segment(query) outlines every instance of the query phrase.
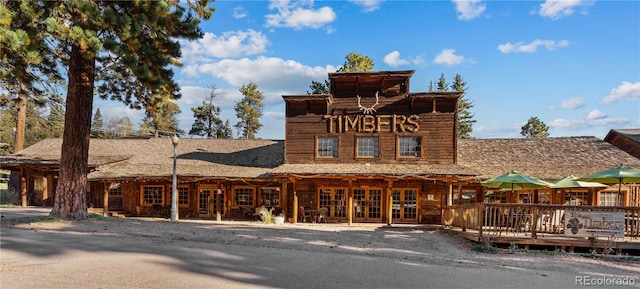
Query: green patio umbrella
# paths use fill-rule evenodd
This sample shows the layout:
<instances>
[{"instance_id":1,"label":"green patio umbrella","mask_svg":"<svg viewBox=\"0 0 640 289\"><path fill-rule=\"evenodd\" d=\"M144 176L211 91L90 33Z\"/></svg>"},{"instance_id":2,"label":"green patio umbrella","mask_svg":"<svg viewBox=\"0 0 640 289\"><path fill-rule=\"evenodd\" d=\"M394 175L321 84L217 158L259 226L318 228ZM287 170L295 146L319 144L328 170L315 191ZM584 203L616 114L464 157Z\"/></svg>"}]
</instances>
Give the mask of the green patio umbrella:
<instances>
[{"instance_id":1,"label":"green patio umbrella","mask_svg":"<svg viewBox=\"0 0 640 289\"><path fill-rule=\"evenodd\" d=\"M584 176L579 178L580 181L597 182L608 184L619 184L619 194L621 191L621 187L622 183L640 183L640 170L629 166L625 166L621 164L621 165L616 167Z\"/></svg>"},{"instance_id":2,"label":"green patio umbrella","mask_svg":"<svg viewBox=\"0 0 640 289\"><path fill-rule=\"evenodd\" d=\"M482 182L481 181L481 185L485 187L492 188L511 189L511 191L517 190L534 189L552 187L553 185L547 182L531 177L521 174L514 170L512 171L494 178L489 179Z\"/></svg>"},{"instance_id":3,"label":"green patio umbrella","mask_svg":"<svg viewBox=\"0 0 640 289\"><path fill-rule=\"evenodd\" d=\"M580 181L579 178L571 175L564 178L556 180L551 183L553 185L552 188L601 188L608 187L608 185L596 182Z\"/></svg>"}]
</instances>

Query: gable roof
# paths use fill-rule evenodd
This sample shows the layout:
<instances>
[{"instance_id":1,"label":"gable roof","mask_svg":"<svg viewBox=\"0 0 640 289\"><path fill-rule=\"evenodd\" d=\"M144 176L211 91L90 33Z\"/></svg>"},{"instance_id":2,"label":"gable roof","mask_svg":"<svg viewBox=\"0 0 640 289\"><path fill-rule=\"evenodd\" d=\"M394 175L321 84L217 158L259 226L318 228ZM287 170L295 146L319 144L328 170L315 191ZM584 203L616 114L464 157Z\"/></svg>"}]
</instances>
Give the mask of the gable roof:
<instances>
[{"instance_id":1,"label":"gable roof","mask_svg":"<svg viewBox=\"0 0 640 289\"><path fill-rule=\"evenodd\" d=\"M351 164L284 164L284 140L204 139L181 139L177 147L177 171L179 176L210 178L258 178L281 174L320 175L335 175L393 176L397 177L410 176L424 177L437 176L458 176L469 178L487 179L514 170L540 179L553 180L571 175L580 176L623 164L640 169L640 160L604 141L594 137L561 137L532 139L519 138L509 139L458 139L458 164L388 164L370 163L369 167L365 163ZM106 180L122 178L160 178L173 176L173 146L169 138L147 139L90 139L89 166L96 169L87 176L91 180ZM59 164L62 139L46 139L14 155L0 157L0 167L7 168L23 165L33 165L42 164L55 166Z\"/></svg>"}]
</instances>

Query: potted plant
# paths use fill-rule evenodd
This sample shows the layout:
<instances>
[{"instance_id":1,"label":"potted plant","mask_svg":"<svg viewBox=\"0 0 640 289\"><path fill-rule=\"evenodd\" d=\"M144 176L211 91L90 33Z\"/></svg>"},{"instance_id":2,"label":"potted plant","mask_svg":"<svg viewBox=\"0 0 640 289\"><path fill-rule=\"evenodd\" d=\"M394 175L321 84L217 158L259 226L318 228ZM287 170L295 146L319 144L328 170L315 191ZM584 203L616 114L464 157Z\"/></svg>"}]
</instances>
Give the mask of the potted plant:
<instances>
[{"instance_id":1,"label":"potted plant","mask_svg":"<svg viewBox=\"0 0 640 289\"><path fill-rule=\"evenodd\" d=\"M283 214L282 213L278 215L273 217L274 223L278 225L280 224L284 224L284 218L285 218Z\"/></svg>"}]
</instances>

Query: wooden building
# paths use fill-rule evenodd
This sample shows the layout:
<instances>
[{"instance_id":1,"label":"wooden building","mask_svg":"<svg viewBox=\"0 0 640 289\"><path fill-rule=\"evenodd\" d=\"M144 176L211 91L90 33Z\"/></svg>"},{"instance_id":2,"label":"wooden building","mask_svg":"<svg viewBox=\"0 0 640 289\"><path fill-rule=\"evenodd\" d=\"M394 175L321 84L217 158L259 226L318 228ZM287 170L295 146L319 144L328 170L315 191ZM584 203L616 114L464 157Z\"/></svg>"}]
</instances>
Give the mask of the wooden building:
<instances>
[{"instance_id":1,"label":"wooden building","mask_svg":"<svg viewBox=\"0 0 640 289\"><path fill-rule=\"evenodd\" d=\"M611 129L603 140L623 150L637 158L640 159L640 129Z\"/></svg>"},{"instance_id":2,"label":"wooden building","mask_svg":"<svg viewBox=\"0 0 640 289\"><path fill-rule=\"evenodd\" d=\"M381 71L381 72L330 73L331 93L326 95L286 95L285 140L181 139L177 147L178 204L180 218L252 219L256 208L262 206L275 208L276 212L282 212L292 221L309 221L302 213L327 208L327 221L337 222L441 223L444 208L455 204L490 202L561 204L578 197L588 205L598 205L610 199L606 192L617 192L617 187L600 191L572 191L544 190L510 193L488 190L480 187L480 181L514 170L549 181L572 175L581 176L621 164L640 168L640 159L596 137L573 137L534 139L456 139L458 92L410 92L410 82L413 71ZM139 216L169 216L172 180L173 146L170 138L154 139L92 139L90 143L87 201L89 207L100 208L106 213ZM20 172L22 204L51 206L57 182L62 139L46 139L14 155L0 157L0 168ZM640 206L638 186L624 186L621 201L613 205Z\"/></svg>"}]
</instances>

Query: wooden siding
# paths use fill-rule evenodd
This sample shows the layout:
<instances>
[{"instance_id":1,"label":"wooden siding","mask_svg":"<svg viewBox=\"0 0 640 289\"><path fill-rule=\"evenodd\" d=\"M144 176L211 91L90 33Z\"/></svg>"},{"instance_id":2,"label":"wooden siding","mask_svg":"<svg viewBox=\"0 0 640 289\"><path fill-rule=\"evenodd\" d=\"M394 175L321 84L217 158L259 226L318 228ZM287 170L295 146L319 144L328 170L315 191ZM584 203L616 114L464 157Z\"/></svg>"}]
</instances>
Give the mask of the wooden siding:
<instances>
[{"instance_id":1,"label":"wooden siding","mask_svg":"<svg viewBox=\"0 0 640 289\"><path fill-rule=\"evenodd\" d=\"M333 95L313 97L308 95L292 96L283 96L286 102L285 137L285 162L291 164L328 163L413 163L436 164L454 164L456 160L456 125L458 93L452 92L421 93L408 96L408 75L382 75L370 74L331 74ZM398 137L420 137L422 147L421 156L416 158L398 157ZM378 157L357 158L357 141L358 137L377 137L379 141ZM333 137L338 139L338 157L317 157L317 138L328 138ZM372 114L364 114L365 110L369 110Z\"/></svg>"}]
</instances>

